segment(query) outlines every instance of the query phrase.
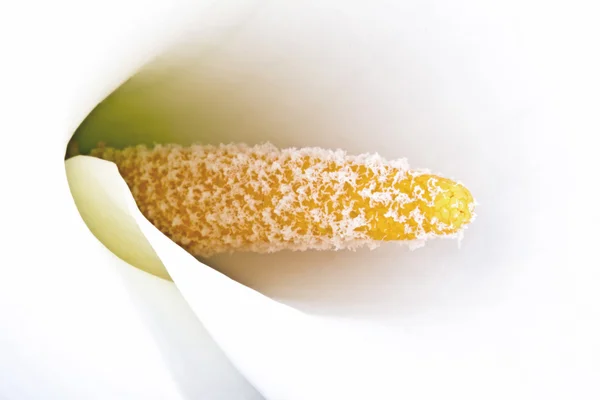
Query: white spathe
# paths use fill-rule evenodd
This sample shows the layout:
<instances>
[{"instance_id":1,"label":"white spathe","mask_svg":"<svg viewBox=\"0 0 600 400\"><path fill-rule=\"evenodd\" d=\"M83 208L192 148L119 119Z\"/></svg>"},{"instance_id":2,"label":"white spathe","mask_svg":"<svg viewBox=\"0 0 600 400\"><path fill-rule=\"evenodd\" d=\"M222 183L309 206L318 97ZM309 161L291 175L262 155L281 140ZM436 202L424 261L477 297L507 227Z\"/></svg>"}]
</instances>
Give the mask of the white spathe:
<instances>
[{"instance_id":1,"label":"white spathe","mask_svg":"<svg viewBox=\"0 0 600 400\"><path fill-rule=\"evenodd\" d=\"M127 399L230 398L257 399L262 398L235 369L215 345L173 284L132 268L109 252L89 231L75 207L66 179L64 153L67 142L78 125L94 106L184 30L191 10L196 13L211 9L211 2L177 2L109 1L100 3L60 1L56 2L20 2L1 6L2 46L9 61L2 66L0 104L4 110L0 122L6 148L13 149L1 160L3 189L1 204L3 213L2 253L0 289L0 397L10 399L58 398L63 399L101 398Z\"/></svg>"},{"instance_id":2,"label":"white spathe","mask_svg":"<svg viewBox=\"0 0 600 400\"><path fill-rule=\"evenodd\" d=\"M0 289L0 396L13 398L129 398L212 398L260 398L250 383L270 399L397 398L423 399L457 397L465 399L598 398L598 323L597 270L565 258L560 213L567 198L555 195L565 177L563 140L547 97L554 90L555 42L546 38L560 10L531 1L486 2L476 1L373 2L323 1L206 3L204 10L191 3L131 1L84 3L73 1L11 5L13 12L0 12L3 45L11 62L3 64L0 123L3 134L2 185L2 249ZM330 128L303 138L300 123L294 137L279 138L282 144L300 144L304 140L361 151L367 145L394 155L408 156L411 163L459 175L482 203L478 223L469 230L460 254L450 245L436 245L416 253L399 253L391 247L375 254L274 256L265 268L263 257L226 257L221 260L245 268L234 271L240 280L278 298L289 296L302 308L347 318L314 317L260 295L195 261L167 240L131 208L132 215L178 286L130 268L106 250L90 233L77 212L67 184L63 156L67 139L94 106L177 35L189 30L203 39L232 27L211 66L236 84L250 69L266 85L261 100L273 95L272 90L295 89L329 112L319 115ZM291 102L279 105L313 126L313 114ZM184 132L194 132L191 115L177 124ZM288 79L306 68L312 83ZM243 377L212 344L204 325ZM342 47L348 37L356 37L356 47ZM208 375L190 375L189 366Z\"/></svg>"}]
</instances>

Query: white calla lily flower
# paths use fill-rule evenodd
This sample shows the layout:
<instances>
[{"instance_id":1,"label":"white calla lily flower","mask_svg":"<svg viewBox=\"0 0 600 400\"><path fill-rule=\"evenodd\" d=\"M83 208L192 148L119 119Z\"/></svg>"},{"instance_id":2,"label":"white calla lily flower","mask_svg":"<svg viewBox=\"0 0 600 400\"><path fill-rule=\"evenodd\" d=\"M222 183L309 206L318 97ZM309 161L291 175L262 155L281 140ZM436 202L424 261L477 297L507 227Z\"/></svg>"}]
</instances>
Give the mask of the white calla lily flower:
<instances>
[{"instance_id":1,"label":"white calla lily flower","mask_svg":"<svg viewBox=\"0 0 600 400\"><path fill-rule=\"evenodd\" d=\"M566 277L557 231L562 221L548 219L567 199L545 196L566 173L549 155L562 154L550 123L540 66L518 34L535 39L509 2L487 7L469 0L450 5L441 0L420 3L377 1L368 3L327 0L276 2L245 0L226 2L110 0L97 4L61 0L50 4L16 5L12 20L0 23L16 40L8 46L11 63L2 77L1 109L11 111L0 119L6 155L0 159L4 188L0 304L0 398L244 399L323 400L335 399L526 398L547 398L590 388L573 384L594 369L594 357L582 359L564 338L593 339L570 327L565 305L579 304L555 290ZM376 252L247 254L222 255L203 263L181 249L144 218L114 164L82 155L63 160L72 133L83 154L101 140L116 146L156 142L270 141L280 146L344 147L351 152L377 151L388 157L407 156L420 164L464 177L482 203L480 218L459 250L451 242L438 242L414 253L388 246ZM519 2L520 16L537 14Z\"/></svg>"}]
</instances>

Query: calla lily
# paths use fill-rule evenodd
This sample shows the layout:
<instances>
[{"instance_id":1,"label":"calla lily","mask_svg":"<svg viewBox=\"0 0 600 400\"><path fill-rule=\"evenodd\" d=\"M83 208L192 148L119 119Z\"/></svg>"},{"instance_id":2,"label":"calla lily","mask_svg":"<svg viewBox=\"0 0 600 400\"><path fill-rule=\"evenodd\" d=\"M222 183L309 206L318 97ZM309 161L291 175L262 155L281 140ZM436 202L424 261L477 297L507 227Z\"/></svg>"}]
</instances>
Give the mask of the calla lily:
<instances>
[{"instance_id":1,"label":"calla lily","mask_svg":"<svg viewBox=\"0 0 600 400\"><path fill-rule=\"evenodd\" d=\"M440 0L431 8L378 2L368 5L333 1L200 3L181 0L150 4L131 0L102 3L93 19L84 19L91 5L63 1L41 9L33 21L42 37L26 26L13 27L27 49L11 76L28 76L24 86L17 80L8 81L9 119L2 119L8 156L2 159L6 187L18 195L6 197L4 275L0 282L0 311L4 324L0 342L0 395L10 398L61 398L358 399L435 398L449 394L467 399L545 397L573 390L567 372L590 372L589 365L577 364L577 354L564 348L565 299L555 293L563 255L554 244L558 221L546 218L561 204L542 195L565 172L548 162L549 154L559 154L544 118L545 102L526 48L510 33L509 8L485 9L464 1L468 14L456 13ZM74 131L82 153L101 139L115 146L148 142L238 141L269 140L279 145L313 145L378 151L388 156L407 156L418 163L465 177L482 203L481 217L459 251L450 242L437 242L413 254L390 246L376 252L224 256L207 262L236 280L190 256L143 218L114 164L84 156L63 158ZM162 52L182 37L194 38L176 51ZM552 349L561 349L561 364L553 363ZM526 67L510 64L521 56ZM115 92L86 118L94 107Z\"/></svg>"}]
</instances>

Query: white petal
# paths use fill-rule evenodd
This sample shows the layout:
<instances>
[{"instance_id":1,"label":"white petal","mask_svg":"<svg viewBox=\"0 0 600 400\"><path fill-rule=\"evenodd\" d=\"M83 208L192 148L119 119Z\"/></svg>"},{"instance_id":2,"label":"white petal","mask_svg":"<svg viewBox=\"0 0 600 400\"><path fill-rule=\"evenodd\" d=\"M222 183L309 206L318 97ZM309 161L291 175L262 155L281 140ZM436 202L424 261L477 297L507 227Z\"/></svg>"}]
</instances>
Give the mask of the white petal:
<instances>
[{"instance_id":1,"label":"white petal","mask_svg":"<svg viewBox=\"0 0 600 400\"><path fill-rule=\"evenodd\" d=\"M107 1L95 7L90 2L60 1L54 2L14 2L0 12L3 45L6 57L12 61L2 69L0 99L3 154L0 160L2 183L0 202L1 223L0 298L0 397L12 399L45 398L76 399L101 398L150 399L207 398L256 398L256 391L245 382L214 345L173 284L132 268L109 252L88 230L76 209L66 180L63 156L67 141L81 120L97 103L184 27L172 2Z\"/></svg>"},{"instance_id":2,"label":"white petal","mask_svg":"<svg viewBox=\"0 0 600 400\"><path fill-rule=\"evenodd\" d=\"M260 398L258 394L230 363L208 334L177 290L174 284L139 271L131 266L168 278L161 261L147 241L130 211L131 194L113 163L86 156L78 156L65 161L69 184L78 208L87 225L94 234L108 249L131 265L122 265L116 271L126 277L125 287L146 329L158 348L164 362L165 372L173 378L179 390L187 398L223 398L239 396L249 399Z\"/></svg>"}]
</instances>

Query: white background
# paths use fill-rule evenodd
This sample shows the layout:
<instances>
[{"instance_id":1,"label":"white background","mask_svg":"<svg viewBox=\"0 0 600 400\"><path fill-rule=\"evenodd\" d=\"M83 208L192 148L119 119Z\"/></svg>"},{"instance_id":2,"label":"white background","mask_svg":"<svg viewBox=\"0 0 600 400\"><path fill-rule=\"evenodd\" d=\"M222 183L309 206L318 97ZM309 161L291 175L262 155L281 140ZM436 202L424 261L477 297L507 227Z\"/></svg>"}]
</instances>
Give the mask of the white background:
<instances>
[{"instance_id":1,"label":"white background","mask_svg":"<svg viewBox=\"0 0 600 400\"><path fill-rule=\"evenodd\" d=\"M110 272L102 266L119 264L87 234L69 200L61 157L67 138L91 108L154 53L178 36L192 38L171 71L179 78L161 80L166 116L185 139L193 138L208 117L221 115L214 124L222 140L271 140L280 145L314 145L344 148L352 152L377 151L387 157L408 157L413 166L430 168L463 180L480 202L479 218L468 231L460 251L453 242L437 241L413 253L390 245L376 252L220 257L207 263L262 293L312 315L326 316L343 329L356 329L365 340L354 344L372 357L341 362L374 362L344 380L377 387L378 398L597 398L599 313L597 257L593 247L598 208L590 175L595 159L593 112L598 105L597 66L593 46L595 9L589 4L525 2L371 2L295 2L227 2L197 13L192 3L137 4L133 2L26 7L1 13L8 69L2 71L2 125L7 141L2 171L8 194L2 200L4 224L0 313L3 323L0 338L0 398L120 397L125 398L194 398L203 392L207 398L233 398L254 393L221 354L211 383L181 383L185 374L165 361L165 347L157 346L156 334L129 299L131 290L121 284L123 264ZM181 303L173 308L190 312L172 286L145 293ZM167 354L177 354L196 341L167 335ZM221 100L201 94L207 83L230 95ZM199 338L203 327L191 316L181 315L179 324L193 324ZM208 58L193 50L219 42ZM206 353L200 351L189 364L201 368ZM259 387L268 386L277 376L262 376ZM197 103L209 110L199 119Z\"/></svg>"}]
</instances>

